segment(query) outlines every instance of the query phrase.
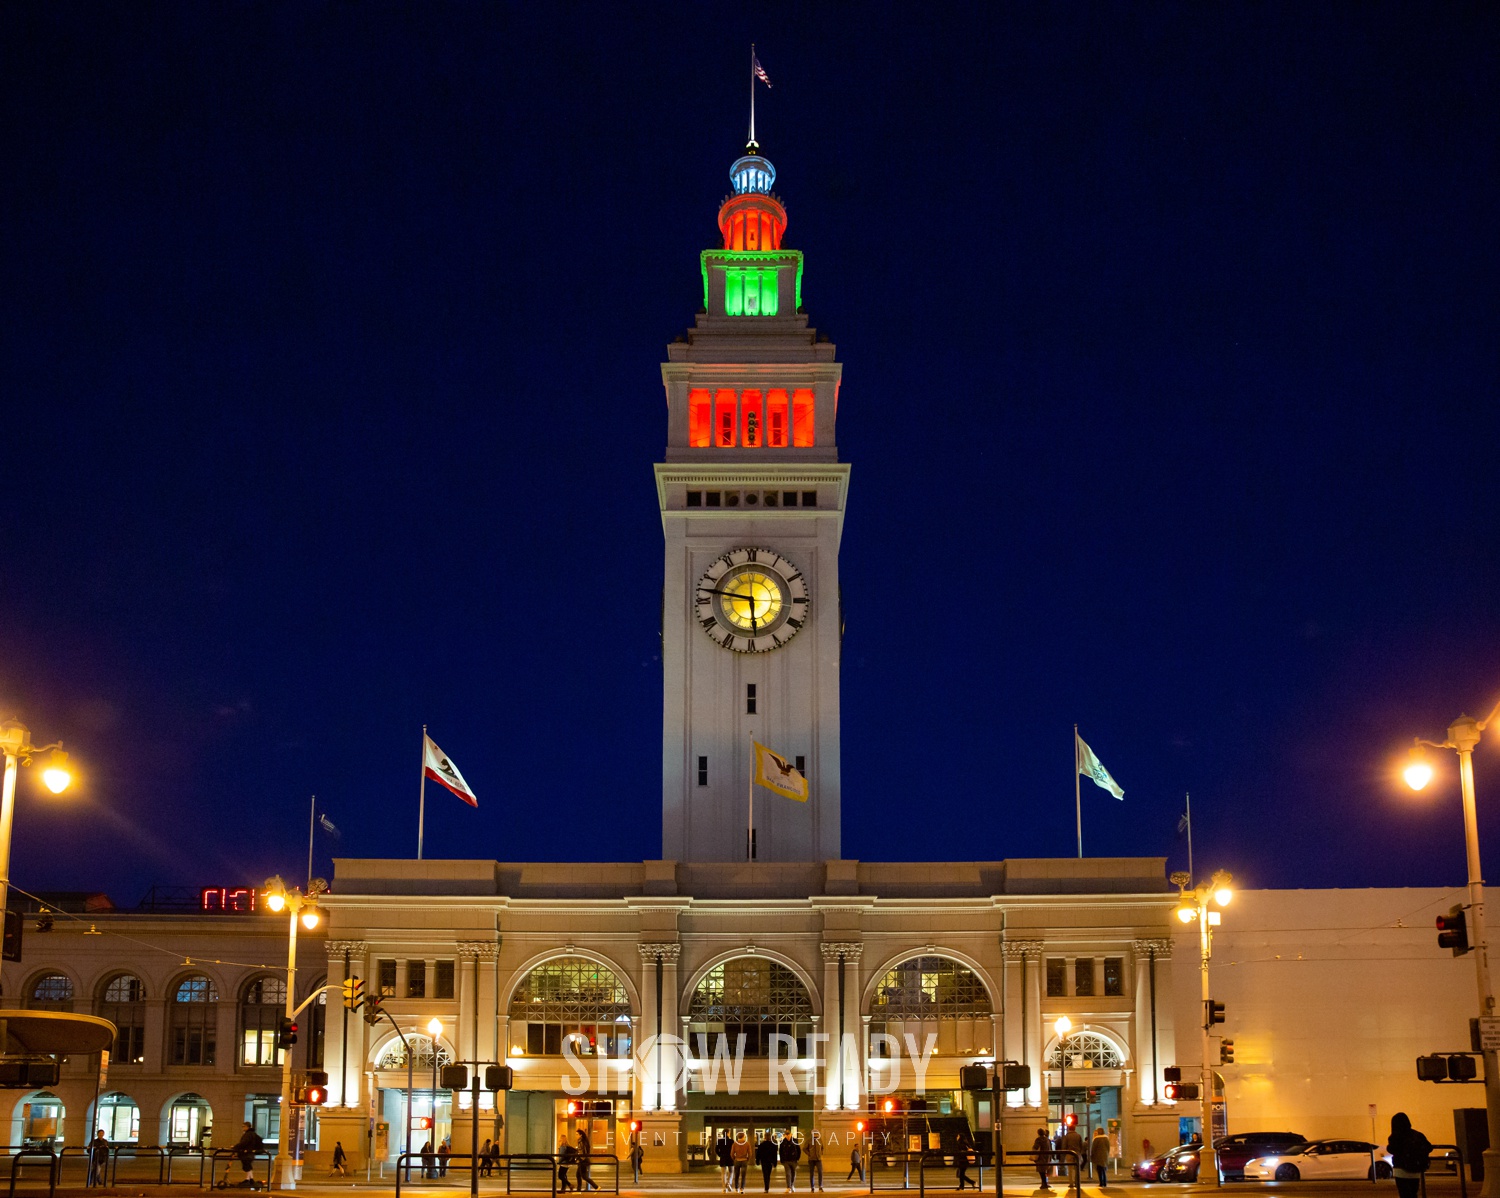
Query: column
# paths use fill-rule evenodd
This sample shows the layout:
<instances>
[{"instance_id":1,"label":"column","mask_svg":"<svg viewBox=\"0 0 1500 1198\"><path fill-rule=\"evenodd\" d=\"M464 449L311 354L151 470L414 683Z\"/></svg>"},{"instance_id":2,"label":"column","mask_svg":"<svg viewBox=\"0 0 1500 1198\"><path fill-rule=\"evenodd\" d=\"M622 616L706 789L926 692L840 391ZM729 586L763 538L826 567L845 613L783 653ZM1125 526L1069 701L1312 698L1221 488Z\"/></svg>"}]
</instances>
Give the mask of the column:
<instances>
[{"instance_id":1,"label":"column","mask_svg":"<svg viewBox=\"0 0 1500 1198\"><path fill-rule=\"evenodd\" d=\"M472 952L474 956L475 990L475 1004L478 1018L474 1034L474 1049L476 1059L504 1064L508 1045L498 1042L500 1020L503 1014L499 1008L498 980L496 972L500 943L498 937L494 939L459 942L460 953Z\"/></svg>"},{"instance_id":2,"label":"column","mask_svg":"<svg viewBox=\"0 0 1500 1198\"><path fill-rule=\"evenodd\" d=\"M641 1085L641 1141L644 1152L643 1171L653 1173L680 1173L685 1171L685 1152L678 1109L682 1059L675 1041L679 1030L677 988L677 972L681 949L679 942L650 941L638 943L642 964L641 991L645 1005L641 1022L646 1034L636 1049Z\"/></svg>"},{"instance_id":3,"label":"column","mask_svg":"<svg viewBox=\"0 0 1500 1198\"><path fill-rule=\"evenodd\" d=\"M478 1023L482 1017L478 1005L478 946L475 942L460 941L457 945L458 991L458 1024L456 1040L462 1060L477 1060Z\"/></svg>"},{"instance_id":4,"label":"column","mask_svg":"<svg viewBox=\"0 0 1500 1198\"><path fill-rule=\"evenodd\" d=\"M396 959L396 991L393 997L406 999L409 992L409 961L404 953Z\"/></svg>"},{"instance_id":5,"label":"column","mask_svg":"<svg viewBox=\"0 0 1500 1198\"><path fill-rule=\"evenodd\" d=\"M1039 1107L1041 1103L1043 1072L1041 1057L1041 963L1043 943L1039 940L1007 940L1001 942L1004 965L1003 1018L1004 1057L1031 1067L1033 1084L1028 1090L1014 1092L1007 1097L1007 1106Z\"/></svg>"},{"instance_id":6,"label":"column","mask_svg":"<svg viewBox=\"0 0 1500 1198\"><path fill-rule=\"evenodd\" d=\"M335 1141L343 1144L352 1170L363 1165L367 1146L365 1104L362 1093L365 1076L364 1061L366 1024L360 1012L347 1012L340 991L329 995L324 1035L324 1070L328 1073L329 1101L318 1116L320 1151L308 1153L309 1173L319 1168L328 1170ZM328 984L338 986L348 977L363 975L367 943L360 940L330 940L326 942Z\"/></svg>"},{"instance_id":7,"label":"column","mask_svg":"<svg viewBox=\"0 0 1500 1198\"><path fill-rule=\"evenodd\" d=\"M1170 959L1171 941L1164 939L1141 939L1133 942L1135 989L1134 1043L1130 1046L1137 1083L1136 1101L1149 1106L1161 1102L1161 1051L1160 1022L1163 1004L1163 982L1166 975L1166 964ZM1153 954L1157 963L1157 987L1155 1009L1153 1013L1151 966Z\"/></svg>"},{"instance_id":8,"label":"column","mask_svg":"<svg viewBox=\"0 0 1500 1198\"><path fill-rule=\"evenodd\" d=\"M862 976L861 967L863 944L859 941L826 941L819 946L824 959L824 1031L829 1035L825 1083L828 1093L825 1109L861 1110L865 1091L863 1042L868 1033L861 1014ZM839 980L840 966L843 972L843 1006L839 1007Z\"/></svg>"}]
</instances>

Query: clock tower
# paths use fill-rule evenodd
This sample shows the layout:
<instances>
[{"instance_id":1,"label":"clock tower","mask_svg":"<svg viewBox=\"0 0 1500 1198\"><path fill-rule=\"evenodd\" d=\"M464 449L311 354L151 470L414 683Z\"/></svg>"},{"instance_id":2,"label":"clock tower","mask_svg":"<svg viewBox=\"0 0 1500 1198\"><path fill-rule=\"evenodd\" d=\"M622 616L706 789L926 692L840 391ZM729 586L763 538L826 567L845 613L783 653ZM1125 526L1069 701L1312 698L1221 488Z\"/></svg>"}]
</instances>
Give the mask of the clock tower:
<instances>
[{"instance_id":1,"label":"clock tower","mask_svg":"<svg viewBox=\"0 0 1500 1198\"><path fill-rule=\"evenodd\" d=\"M775 170L753 141L729 172L733 189L718 212L722 245L702 252L703 307L693 327L669 346L662 372L669 417L665 461L654 467L666 546L663 609L663 858L699 861L815 861L840 857L840 647L842 628L838 559L849 467L838 462L835 427L841 370L832 344L818 337L801 308L802 254L783 245L787 211L773 190ZM752 738L798 765L808 780L809 801L800 803L757 786L750 830Z\"/></svg>"}]
</instances>

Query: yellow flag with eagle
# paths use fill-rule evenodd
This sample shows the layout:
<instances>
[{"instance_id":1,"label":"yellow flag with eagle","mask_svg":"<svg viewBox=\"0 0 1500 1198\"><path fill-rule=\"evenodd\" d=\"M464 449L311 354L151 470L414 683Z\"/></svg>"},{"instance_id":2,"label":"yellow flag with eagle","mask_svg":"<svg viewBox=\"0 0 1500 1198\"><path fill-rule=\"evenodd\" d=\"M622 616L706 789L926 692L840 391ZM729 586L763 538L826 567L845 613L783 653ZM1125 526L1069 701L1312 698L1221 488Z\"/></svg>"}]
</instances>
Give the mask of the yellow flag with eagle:
<instances>
[{"instance_id":1,"label":"yellow flag with eagle","mask_svg":"<svg viewBox=\"0 0 1500 1198\"><path fill-rule=\"evenodd\" d=\"M809 794L807 779L792 763L766 746L754 741L755 769L754 782L780 795L801 802L808 802Z\"/></svg>"}]
</instances>

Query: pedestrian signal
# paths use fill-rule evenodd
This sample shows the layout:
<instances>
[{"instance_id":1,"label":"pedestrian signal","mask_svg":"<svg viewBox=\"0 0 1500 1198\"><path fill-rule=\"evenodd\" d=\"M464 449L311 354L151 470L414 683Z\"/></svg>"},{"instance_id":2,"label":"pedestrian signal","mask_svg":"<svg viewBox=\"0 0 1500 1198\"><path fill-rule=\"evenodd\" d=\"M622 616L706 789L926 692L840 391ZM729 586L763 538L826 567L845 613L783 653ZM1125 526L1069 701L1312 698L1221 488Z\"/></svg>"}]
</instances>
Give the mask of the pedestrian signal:
<instances>
[{"instance_id":1,"label":"pedestrian signal","mask_svg":"<svg viewBox=\"0 0 1500 1198\"><path fill-rule=\"evenodd\" d=\"M1076 1126L1078 1121L1076 1113L1072 1112L1067 1112L1063 1118L1063 1125L1067 1130L1071 1130Z\"/></svg>"},{"instance_id":2,"label":"pedestrian signal","mask_svg":"<svg viewBox=\"0 0 1500 1198\"><path fill-rule=\"evenodd\" d=\"M960 1088L966 1090L983 1090L989 1088L989 1080L988 1071L984 1065L968 1065L960 1067Z\"/></svg>"},{"instance_id":3,"label":"pedestrian signal","mask_svg":"<svg viewBox=\"0 0 1500 1198\"><path fill-rule=\"evenodd\" d=\"M1443 948L1449 948L1454 956L1464 955L1471 950L1468 937L1465 912L1462 906L1454 906L1447 914L1436 917L1436 926L1438 933L1438 945Z\"/></svg>"},{"instance_id":4,"label":"pedestrian signal","mask_svg":"<svg viewBox=\"0 0 1500 1198\"><path fill-rule=\"evenodd\" d=\"M1225 1004L1210 999L1205 1001L1205 1027L1210 1027L1217 1024L1221 1024L1226 1021Z\"/></svg>"},{"instance_id":5,"label":"pedestrian signal","mask_svg":"<svg viewBox=\"0 0 1500 1198\"><path fill-rule=\"evenodd\" d=\"M363 988L364 983L362 978L355 976L345 979L342 985L344 1007L348 1010L353 1011L359 1010L364 1000Z\"/></svg>"},{"instance_id":6,"label":"pedestrian signal","mask_svg":"<svg viewBox=\"0 0 1500 1198\"><path fill-rule=\"evenodd\" d=\"M383 1012L382 999L376 994L367 994L364 999L363 1018L372 1026L378 1023Z\"/></svg>"},{"instance_id":7,"label":"pedestrian signal","mask_svg":"<svg viewBox=\"0 0 1500 1198\"><path fill-rule=\"evenodd\" d=\"M1223 1039L1220 1043L1220 1063L1224 1065L1234 1064L1235 1045L1233 1039Z\"/></svg>"},{"instance_id":8,"label":"pedestrian signal","mask_svg":"<svg viewBox=\"0 0 1500 1198\"><path fill-rule=\"evenodd\" d=\"M1174 1082L1167 1084L1164 1088L1164 1096L1171 1101L1184 1101L1197 1099L1199 1095L1199 1085L1195 1083Z\"/></svg>"},{"instance_id":9,"label":"pedestrian signal","mask_svg":"<svg viewBox=\"0 0 1500 1198\"><path fill-rule=\"evenodd\" d=\"M418 1117L413 1120L413 1127L417 1130L430 1130L432 1126L432 1121L431 1117Z\"/></svg>"},{"instance_id":10,"label":"pedestrian signal","mask_svg":"<svg viewBox=\"0 0 1500 1198\"><path fill-rule=\"evenodd\" d=\"M512 1067L505 1065L490 1065L485 1067L484 1080L484 1087L491 1091L507 1091L512 1088L514 1075Z\"/></svg>"},{"instance_id":11,"label":"pedestrian signal","mask_svg":"<svg viewBox=\"0 0 1500 1198\"><path fill-rule=\"evenodd\" d=\"M1010 1063L1003 1063L1001 1067L1001 1088L1005 1090L1021 1090L1028 1089L1031 1084L1031 1069L1029 1065Z\"/></svg>"},{"instance_id":12,"label":"pedestrian signal","mask_svg":"<svg viewBox=\"0 0 1500 1198\"><path fill-rule=\"evenodd\" d=\"M1169 1083L1181 1081L1181 1068L1177 1066L1168 1066L1163 1069L1163 1080Z\"/></svg>"},{"instance_id":13,"label":"pedestrian signal","mask_svg":"<svg viewBox=\"0 0 1500 1198\"><path fill-rule=\"evenodd\" d=\"M305 1092L305 1101L307 1105L316 1106L324 1105L327 1101L328 1095L327 1087L323 1085L309 1085Z\"/></svg>"},{"instance_id":14,"label":"pedestrian signal","mask_svg":"<svg viewBox=\"0 0 1500 1198\"><path fill-rule=\"evenodd\" d=\"M1450 1081L1459 1082L1471 1082L1477 1079L1477 1063L1474 1056L1458 1054L1450 1056L1448 1060L1448 1075Z\"/></svg>"},{"instance_id":15,"label":"pedestrian signal","mask_svg":"<svg viewBox=\"0 0 1500 1198\"><path fill-rule=\"evenodd\" d=\"M884 1113L889 1114L895 1112L898 1108L898 1104L896 1100L887 1097L882 1104L882 1109Z\"/></svg>"}]
</instances>

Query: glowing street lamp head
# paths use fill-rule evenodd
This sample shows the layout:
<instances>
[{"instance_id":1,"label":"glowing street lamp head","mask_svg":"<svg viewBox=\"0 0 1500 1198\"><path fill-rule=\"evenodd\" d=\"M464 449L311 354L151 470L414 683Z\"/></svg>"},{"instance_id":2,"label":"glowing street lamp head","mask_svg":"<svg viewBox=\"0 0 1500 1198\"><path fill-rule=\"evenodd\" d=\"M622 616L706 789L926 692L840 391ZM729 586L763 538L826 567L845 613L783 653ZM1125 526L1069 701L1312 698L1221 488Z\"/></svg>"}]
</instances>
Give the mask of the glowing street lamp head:
<instances>
[{"instance_id":1,"label":"glowing street lamp head","mask_svg":"<svg viewBox=\"0 0 1500 1198\"><path fill-rule=\"evenodd\" d=\"M1430 783L1434 772L1421 747L1412 746L1409 762L1403 771L1403 777L1409 787L1414 791L1421 791Z\"/></svg>"},{"instance_id":2,"label":"glowing street lamp head","mask_svg":"<svg viewBox=\"0 0 1500 1198\"><path fill-rule=\"evenodd\" d=\"M439 1018L435 1017L430 1020L426 1026L428 1033L435 1039L441 1035L443 1030L443 1024Z\"/></svg>"},{"instance_id":3,"label":"glowing street lamp head","mask_svg":"<svg viewBox=\"0 0 1500 1198\"><path fill-rule=\"evenodd\" d=\"M299 918L305 928L310 931L318 926L323 916L323 910L315 904L307 904L300 911Z\"/></svg>"},{"instance_id":4,"label":"glowing street lamp head","mask_svg":"<svg viewBox=\"0 0 1500 1198\"><path fill-rule=\"evenodd\" d=\"M1056 1019L1055 1028L1059 1037L1065 1037L1071 1030L1073 1025L1071 1020L1068 1016L1064 1015Z\"/></svg>"},{"instance_id":5,"label":"glowing street lamp head","mask_svg":"<svg viewBox=\"0 0 1500 1198\"><path fill-rule=\"evenodd\" d=\"M42 772L43 783L52 794L59 794L69 786L72 780L72 774L67 764L68 754L60 748L52 751L48 765Z\"/></svg>"},{"instance_id":6,"label":"glowing street lamp head","mask_svg":"<svg viewBox=\"0 0 1500 1198\"><path fill-rule=\"evenodd\" d=\"M266 880L263 893L266 907L273 913L279 913L286 909L287 897L284 885L279 875Z\"/></svg>"},{"instance_id":7,"label":"glowing street lamp head","mask_svg":"<svg viewBox=\"0 0 1500 1198\"><path fill-rule=\"evenodd\" d=\"M1197 917L1197 911L1191 904L1184 900L1176 910L1177 917L1182 923L1187 924L1192 922Z\"/></svg>"}]
</instances>

